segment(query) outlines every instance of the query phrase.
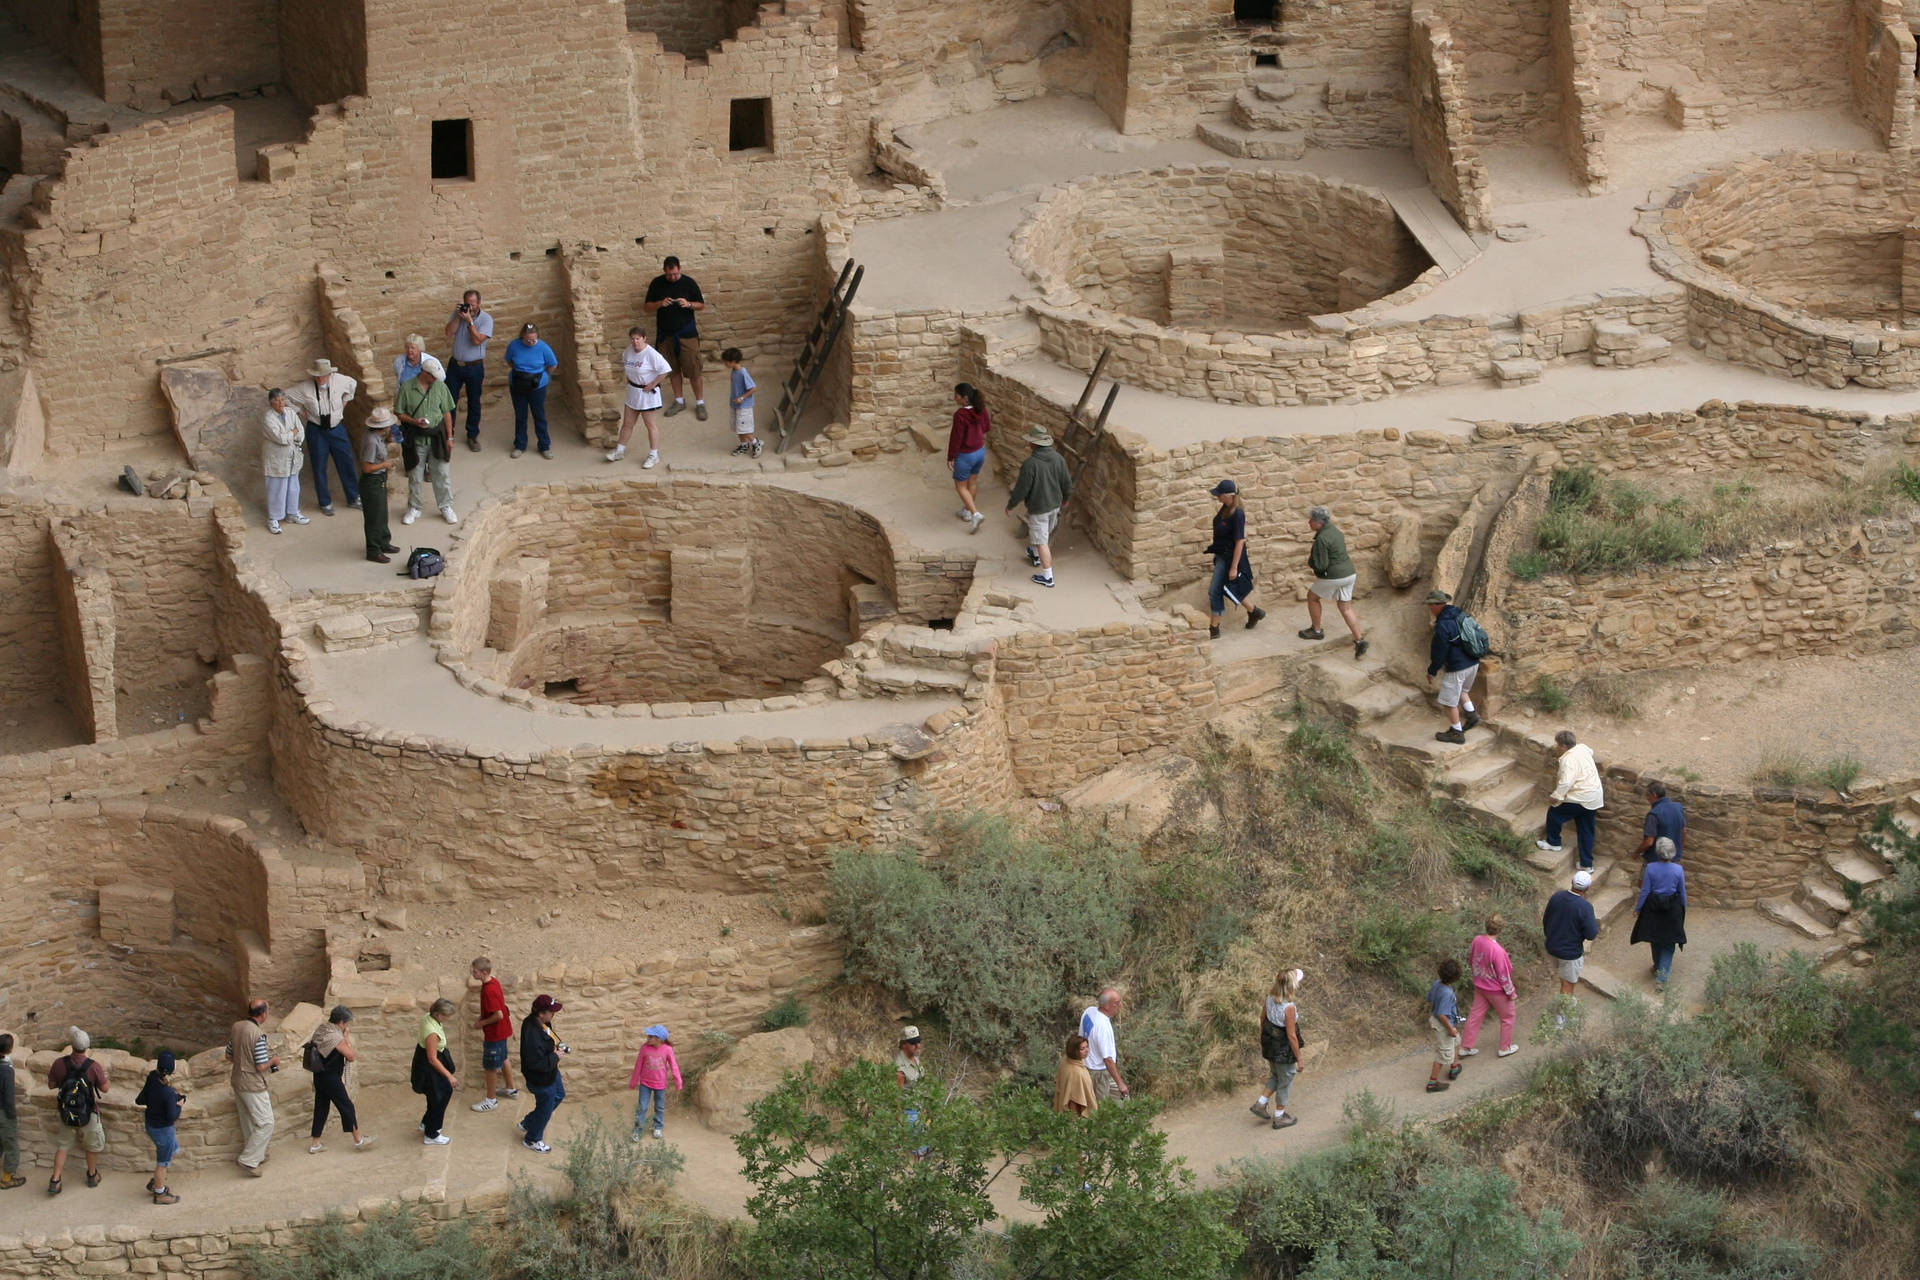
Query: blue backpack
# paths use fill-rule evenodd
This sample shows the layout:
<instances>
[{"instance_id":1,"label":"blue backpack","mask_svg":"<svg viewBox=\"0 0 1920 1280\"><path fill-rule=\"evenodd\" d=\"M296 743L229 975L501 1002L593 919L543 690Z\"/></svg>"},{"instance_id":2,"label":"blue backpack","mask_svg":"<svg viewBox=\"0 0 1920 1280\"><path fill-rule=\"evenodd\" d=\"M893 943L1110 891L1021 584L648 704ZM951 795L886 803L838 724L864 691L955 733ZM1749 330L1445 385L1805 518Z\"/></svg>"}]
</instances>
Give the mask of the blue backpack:
<instances>
[{"instance_id":1,"label":"blue backpack","mask_svg":"<svg viewBox=\"0 0 1920 1280\"><path fill-rule=\"evenodd\" d=\"M1459 644L1466 653L1477 661L1486 657L1490 651L1490 640L1483 628L1472 616L1462 613L1459 625Z\"/></svg>"},{"instance_id":2,"label":"blue backpack","mask_svg":"<svg viewBox=\"0 0 1920 1280\"><path fill-rule=\"evenodd\" d=\"M436 548L416 547L409 555L403 575L413 579L424 579L439 575L443 571L445 563L443 555Z\"/></svg>"}]
</instances>

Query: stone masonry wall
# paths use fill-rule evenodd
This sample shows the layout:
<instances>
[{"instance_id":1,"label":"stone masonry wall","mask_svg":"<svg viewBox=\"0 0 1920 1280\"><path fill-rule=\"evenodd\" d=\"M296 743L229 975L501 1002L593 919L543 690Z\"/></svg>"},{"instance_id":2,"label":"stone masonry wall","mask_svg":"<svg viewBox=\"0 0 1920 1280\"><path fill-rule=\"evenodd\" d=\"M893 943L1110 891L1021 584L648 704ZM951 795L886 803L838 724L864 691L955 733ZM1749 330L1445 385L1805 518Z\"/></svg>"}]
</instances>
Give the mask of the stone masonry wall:
<instances>
[{"instance_id":1,"label":"stone masonry wall","mask_svg":"<svg viewBox=\"0 0 1920 1280\"><path fill-rule=\"evenodd\" d=\"M667 51L689 58L702 58L715 46L755 20L760 0L625 0L628 31L653 33Z\"/></svg>"},{"instance_id":2,"label":"stone masonry wall","mask_svg":"<svg viewBox=\"0 0 1920 1280\"><path fill-rule=\"evenodd\" d=\"M1244 86L1251 51L1233 21L1233 0L1131 0L1127 29L1128 52L1124 114L1117 123L1122 133L1176 136L1190 132L1197 117L1221 111L1234 91Z\"/></svg>"},{"instance_id":3,"label":"stone masonry wall","mask_svg":"<svg viewBox=\"0 0 1920 1280\"><path fill-rule=\"evenodd\" d=\"M1476 3L1443 3L1435 7L1455 38L1454 55L1470 89L1470 107L1476 137L1484 144L1525 144L1541 142L1554 136L1564 100L1554 74L1551 5L1540 0L1482 0Z\"/></svg>"},{"instance_id":4,"label":"stone masonry wall","mask_svg":"<svg viewBox=\"0 0 1920 1280\"><path fill-rule=\"evenodd\" d=\"M1788 540L1718 561L1663 567L1658 573L1570 578L1558 575L1512 587L1500 605L1512 633L1511 677L1526 686L1539 674L1561 675L1582 669L1626 671L1829 654L1857 654L1920 644L1920 592L1920 540L1909 520L1887 518L1798 540Z\"/></svg>"},{"instance_id":5,"label":"stone masonry wall","mask_svg":"<svg viewBox=\"0 0 1920 1280\"><path fill-rule=\"evenodd\" d=\"M54 581L54 549L49 537L50 511L41 502L0 493L0 550L10 570L0 581L0 703L39 702L58 684L58 673L66 669Z\"/></svg>"},{"instance_id":6,"label":"stone masonry wall","mask_svg":"<svg viewBox=\"0 0 1920 1280\"><path fill-rule=\"evenodd\" d=\"M85 552L84 541L68 522L56 521L50 532L56 560L54 587L58 599L63 656L61 699L74 713L84 742L108 741L118 737L115 680L115 614L110 583Z\"/></svg>"},{"instance_id":7,"label":"stone masonry wall","mask_svg":"<svg viewBox=\"0 0 1920 1280\"><path fill-rule=\"evenodd\" d=\"M1915 38L1906 24L1901 8L1884 0L1854 0L1848 52L1854 110L1880 138L1897 164L1904 164L1911 153L1916 89L1914 72L1916 55Z\"/></svg>"},{"instance_id":8,"label":"stone masonry wall","mask_svg":"<svg viewBox=\"0 0 1920 1280\"><path fill-rule=\"evenodd\" d=\"M1550 26L1553 72L1561 101L1561 143L1575 181L1591 195L1604 191L1609 176L1604 153L1605 129L1595 64L1596 0L1551 0Z\"/></svg>"},{"instance_id":9,"label":"stone masonry wall","mask_svg":"<svg viewBox=\"0 0 1920 1280\"><path fill-rule=\"evenodd\" d=\"M362 0L305 0L297 4L282 4L279 16L281 69L289 92L309 109L366 92L366 7Z\"/></svg>"},{"instance_id":10,"label":"stone masonry wall","mask_svg":"<svg viewBox=\"0 0 1920 1280\"><path fill-rule=\"evenodd\" d=\"M170 103L252 89L280 81L279 3L270 0L97 0L99 9L105 97L111 103L151 109Z\"/></svg>"},{"instance_id":11,"label":"stone masonry wall","mask_svg":"<svg viewBox=\"0 0 1920 1280\"><path fill-rule=\"evenodd\" d=\"M1492 232L1490 181L1476 146L1476 125L1469 104L1465 75L1457 63L1449 24L1429 12L1416 11L1411 22L1409 78L1412 104L1409 128L1416 161L1426 174L1436 195L1469 231L1485 235Z\"/></svg>"},{"instance_id":12,"label":"stone masonry wall","mask_svg":"<svg viewBox=\"0 0 1920 1280\"><path fill-rule=\"evenodd\" d=\"M1735 106L1761 111L1846 106L1850 95L1847 55L1851 0L1720 0L1704 5L1671 0L1612 0L1596 10L1596 52L1601 69L1635 73L1662 68L1684 79L1694 78L1721 91Z\"/></svg>"}]
</instances>

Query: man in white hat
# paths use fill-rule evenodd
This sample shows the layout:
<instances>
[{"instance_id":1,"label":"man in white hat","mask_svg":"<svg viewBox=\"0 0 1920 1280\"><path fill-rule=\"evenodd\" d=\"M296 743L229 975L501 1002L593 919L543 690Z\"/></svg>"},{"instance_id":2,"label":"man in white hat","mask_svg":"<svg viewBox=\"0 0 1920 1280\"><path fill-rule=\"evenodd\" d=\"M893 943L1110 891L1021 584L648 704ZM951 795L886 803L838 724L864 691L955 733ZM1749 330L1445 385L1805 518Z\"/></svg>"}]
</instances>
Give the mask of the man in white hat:
<instances>
[{"instance_id":1,"label":"man in white hat","mask_svg":"<svg viewBox=\"0 0 1920 1280\"><path fill-rule=\"evenodd\" d=\"M1583 868L1574 872L1570 889L1557 890L1550 898L1544 910L1542 924L1545 947L1555 962L1559 980L1559 991L1562 996L1573 997L1582 972L1587 945L1598 937L1597 915L1586 896L1593 882L1592 872Z\"/></svg>"},{"instance_id":2,"label":"man in white hat","mask_svg":"<svg viewBox=\"0 0 1920 1280\"><path fill-rule=\"evenodd\" d=\"M1048 432L1036 426L1023 437L1031 446L1031 454L1022 464L1009 496L1006 509L1010 514L1015 506L1024 502L1028 510L1028 562L1040 570L1030 578L1038 585L1049 588L1055 586L1050 538L1072 493L1073 481L1067 461L1053 449L1054 440Z\"/></svg>"},{"instance_id":3,"label":"man in white hat","mask_svg":"<svg viewBox=\"0 0 1920 1280\"><path fill-rule=\"evenodd\" d=\"M346 428L345 409L357 391L357 380L337 370L327 358L316 359L303 379L292 382L286 388L287 400L299 413L305 426L306 445L314 476L315 495L323 515L335 515L327 471L328 458L332 460L349 507L357 509L361 506L355 459Z\"/></svg>"},{"instance_id":4,"label":"man in white hat","mask_svg":"<svg viewBox=\"0 0 1920 1280\"><path fill-rule=\"evenodd\" d=\"M457 524L450 479L454 402L445 384L444 368L436 356L422 355L418 375L399 390L394 412L406 430L403 452L408 474L408 503L401 522L409 526L421 516L425 483L430 479L441 516L448 524Z\"/></svg>"}]
</instances>

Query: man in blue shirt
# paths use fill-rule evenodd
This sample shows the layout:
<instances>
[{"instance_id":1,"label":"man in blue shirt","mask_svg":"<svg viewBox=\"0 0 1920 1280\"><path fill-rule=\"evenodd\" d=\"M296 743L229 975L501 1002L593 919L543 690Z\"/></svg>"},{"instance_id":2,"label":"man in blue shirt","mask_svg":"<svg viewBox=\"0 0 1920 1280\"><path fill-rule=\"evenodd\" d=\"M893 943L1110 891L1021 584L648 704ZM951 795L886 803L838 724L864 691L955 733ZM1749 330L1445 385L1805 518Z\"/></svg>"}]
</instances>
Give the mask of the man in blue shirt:
<instances>
[{"instance_id":1,"label":"man in blue shirt","mask_svg":"<svg viewBox=\"0 0 1920 1280\"><path fill-rule=\"evenodd\" d=\"M1451 603L1451 595L1435 589L1425 599L1434 623L1430 646L1429 682L1441 674L1437 700L1448 718L1448 728L1435 734L1436 741L1458 744L1465 742L1465 733L1480 722L1469 693L1479 673L1479 662L1461 643L1462 610Z\"/></svg>"},{"instance_id":2,"label":"man in blue shirt","mask_svg":"<svg viewBox=\"0 0 1920 1280\"><path fill-rule=\"evenodd\" d=\"M1675 850L1674 861L1681 861L1683 854L1683 839L1685 820L1683 805L1669 798L1666 785L1657 779L1646 782L1645 792L1650 805L1643 829L1643 840L1637 851L1645 863L1655 860L1655 841L1662 837L1672 840Z\"/></svg>"},{"instance_id":3,"label":"man in blue shirt","mask_svg":"<svg viewBox=\"0 0 1920 1280\"><path fill-rule=\"evenodd\" d=\"M1583 970L1586 944L1598 937L1598 923L1594 909L1585 896L1592 883L1592 873L1584 868L1575 872L1569 889L1558 890L1550 898L1543 913L1542 925L1545 949L1556 961L1560 995L1573 996ZM1557 1015L1557 1025L1564 1025L1564 1015Z\"/></svg>"}]
</instances>

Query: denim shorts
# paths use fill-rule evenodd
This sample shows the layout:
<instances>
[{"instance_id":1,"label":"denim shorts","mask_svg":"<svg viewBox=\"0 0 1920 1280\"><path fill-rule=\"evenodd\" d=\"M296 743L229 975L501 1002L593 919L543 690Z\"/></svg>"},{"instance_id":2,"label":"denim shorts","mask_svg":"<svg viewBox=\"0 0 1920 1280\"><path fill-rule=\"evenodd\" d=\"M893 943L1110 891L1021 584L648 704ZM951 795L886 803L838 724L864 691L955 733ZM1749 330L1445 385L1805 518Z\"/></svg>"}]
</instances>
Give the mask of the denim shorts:
<instances>
[{"instance_id":1,"label":"denim shorts","mask_svg":"<svg viewBox=\"0 0 1920 1280\"><path fill-rule=\"evenodd\" d=\"M506 1066L510 1041L508 1038L495 1041L483 1041L482 1070L495 1071L500 1070Z\"/></svg>"},{"instance_id":2,"label":"denim shorts","mask_svg":"<svg viewBox=\"0 0 1920 1280\"><path fill-rule=\"evenodd\" d=\"M155 1162L157 1166L168 1166L178 1151L179 1147L174 1126L158 1127L147 1125L146 1132L155 1145L156 1153Z\"/></svg>"},{"instance_id":3,"label":"denim shorts","mask_svg":"<svg viewBox=\"0 0 1920 1280\"><path fill-rule=\"evenodd\" d=\"M985 445L978 449L957 455L952 464L952 477L955 482L963 482L977 476L983 470L987 452Z\"/></svg>"}]
</instances>

